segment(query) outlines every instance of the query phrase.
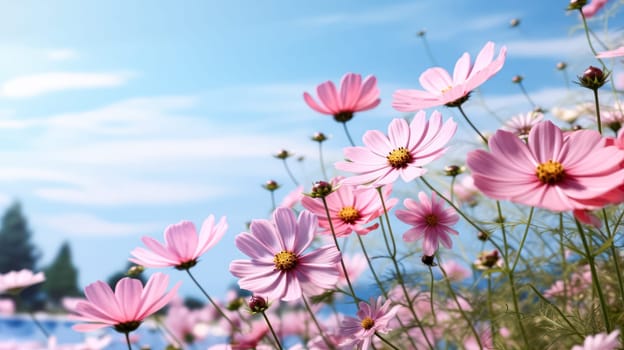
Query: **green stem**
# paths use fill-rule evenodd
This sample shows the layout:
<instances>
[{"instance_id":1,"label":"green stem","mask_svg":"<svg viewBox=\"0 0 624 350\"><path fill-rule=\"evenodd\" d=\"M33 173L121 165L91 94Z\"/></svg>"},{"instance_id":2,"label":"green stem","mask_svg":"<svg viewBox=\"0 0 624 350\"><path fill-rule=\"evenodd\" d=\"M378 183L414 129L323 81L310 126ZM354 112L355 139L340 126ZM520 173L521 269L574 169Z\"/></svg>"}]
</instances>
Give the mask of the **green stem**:
<instances>
[{"instance_id":1,"label":"green stem","mask_svg":"<svg viewBox=\"0 0 624 350\"><path fill-rule=\"evenodd\" d=\"M342 122L343 126L343 128L348 139L351 145L351 146L355 146L355 143L354 143L347 126L347 124L346 122Z\"/></svg>"},{"instance_id":2,"label":"green stem","mask_svg":"<svg viewBox=\"0 0 624 350\"><path fill-rule=\"evenodd\" d=\"M520 245L516 254L514 261L510 270L510 274L514 272L518 262L527 237L533 216L534 211L534 207L531 207L529 214L528 220L521 240Z\"/></svg>"},{"instance_id":3,"label":"green stem","mask_svg":"<svg viewBox=\"0 0 624 350\"><path fill-rule=\"evenodd\" d=\"M430 305L433 321L435 325L437 323L437 319L435 311L433 299L434 297L434 276L433 271L431 266L429 266L430 277Z\"/></svg>"},{"instance_id":4,"label":"green stem","mask_svg":"<svg viewBox=\"0 0 624 350\"><path fill-rule=\"evenodd\" d=\"M592 276L592 280L597 292L600 303L602 313L607 333L610 333L612 330L610 323L607 305L602 289L598 276L595 264L594 256L587 242L586 236L582 226L579 221L575 219L576 225L578 230L586 253L586 257L590 266Z\"/></svg>"},{"instance_id":5,"label":"green stem","mask_svg":"<svg viewBox=\"0 0 624 350\"><path fill-rule=\"evenodd\" d=\"M325 343L330 349L334 350L335 346L328 340L314 313L311 309L307 300L305 296L303 294L302 297L305 307L318 330L320 335Z\"/></svg>"},{"instance_id":6,"label":"green stem","mask_svg":"<svg viewBox=\"0 0 624 350\"><path fill-rule=\"evenodd\" d=\"M567 308L568 296L567 267L566 256L565 252L564 237L563 214L559 212L559 222L560 244L560 249L562 269L563 292L564 303L563 304L564 312Z\"/></svg>"},{"instance_id":7,"label":"green stem","mask_svg":"<svg viewBox=\"0 0 624 350\"><path fill-rule=\"evenodd\" d=\"M602 135L602 127L601 120L600 109L598 93L598 89L592 89L594 96L595 105L596 111L597 125L599 133Z\"/></svg>"},{"instance_id":8,"label":"green stem","mask_svg":"<svg viewBox=\"0 0 624 350\"><path fill-rule=\"evenodd\" d=\"M269 320L264 311L261 312L261 313L271 332L279 350L282 350L283 348L279 339L279 338L275 332L273 327Z\"/></svg>"},{"instance_id":9,"label":"green stem","mask_svg":"<svg viewBox=\"0 0 624 350\"><path fill-rule=\"evenodd\" d=\"M470 120L466 114L460 104L457 107L459 110L461 114L468 123L471 128L475 131L482 140L486 146L488 143L488 141L486 137L482 134L481 133Z\"/></svg>"},{"instance_id":10,"label":"green stem","mask_svg":"<svg viewBox=\"0 0 624 350\"><path fill-rule=\"evenodd\" d=\"M388 297L387 291L385 289L374 268L371 260L368 254L363 241L360 235L356 235L357 237L363 253L367 261L370 270L376 283L379 288L385 299L389 298Z\"/></svg>"},{"instance_id":11,"label":"green stem","mask_svg":"<svg viewBox=\"0 0 624 350\"><path fill-rule=\"evenodd\" d=\"M620 266L620 256L616 248L614 243L614 239L612 235L612 232L610 228L607 214L605 209L603 207L602 211L604 222L605 227L607 234L608 239L611 239L611 243L610 248L611 252L614 262L614 266L620 294L620 299L618 300L623 300L624 296L624 280L623 282Z\"/></svg>"},{"instance_id":12,"label":"green stem","mask_svg":"<svg viewBox=\"0 0 624 350\"><path fill-rule=\"evenodd\" d=\"M287 162L286 158L283 158L283 162L285 169L287 172L290 178L293 182L295 186L299 186L299 184L289 167L287 163Z\"/></svg>"},{"instance_id":13,"label":"green stem","mask_svg":"<svg viewBox=\"0 0 624 350\"><path fill-rule=\"evenodd\" d=\"M587 24L586 18L584 14L580 8L579 12L581 16L586 37L588 44L594 56L596 56L597 52L593 46L590 36L590 32L589 28ZM603 59L597 58L600 63L601 63L602 67L603 71L604 70L606 66L602 60Z\"/></svg>"},{"instance_id":14,"label":"green stem","mask_svg":"<svg viewBox=\"0 0 624 350\"><path fill-rule=\"evenodd\" d=\"M484 349L483 348L479 334L474 326L473 322L470 319L463 309L454 290L453 289L447 274L445 270L442 266L439 256L437 258L439 267L443 275L448 287L450 293L457 306L460 313L467 323L474 336L477 343L480 349Z\"/></svg>"},{"instance_id":15,"label":"green stem","mask_svg":"<svg viewBox=\"0 0 624 350\"><path fill-rule=\"evenodd\" d=\"M185 270L195 284L200 290L203 294L215 308L217 310L221 317L222 317L229 323L232 328L232 331L234 331L238 328L233 322L224 312L220 307L210 296L198 282L190 271L190 269L185 269Z\"/></svg>"},{"instance_id":16,"label":"green stem","mask_svg":"<svg viewBox=\"0 0 624 350\"><path fill-rule=\"evenodd\" d=\"M492 297L492 284L491 280L492 278L491 274L487 276L487 304L488 312L490 323L490 331L492 338L492 343L495 343L495 338L496 334L494 321L495 319L493 309L492 300L491 295Z\"/></svg>"},{"instance_id":17,"label":"green stem","mask_svg":"<svg viewBox=\"0 0 624 350\"><path fill-rule=\"evenodd\" d=\"M391 348L395 350L401 350L396 346L394 345L382 336L377 332L373 333L383 342Z\"/></svg>"},{"instance_id":18,"label":"green stem","mask_svg":"<svg viewBox=\"0 0 624 350\"><path fill-rule=\"evenodd\" d=\"M325 167L323 154L322 147L322 142L318 142L319 144L319 157L321 169L323 176L323 177L326 181L329 179L326 172L326 167Z\"/></svg>"},{"instance_id":19,"label":"green stem","mask_svg":"<svg viewBox=\"0 0 624 350\"><path fill-rule=\"evenodd\" d=\"M125 332L125 336L126 342L128 346L128 350L132 350L131 344L129 336L129 332Z\"/></svg>"},{"instance_id":20,"label":"green stem","mask_svg":"<svg viewBox=\"0 0 624 350\"><path fill-rule=\"evenodd\" d=\"M521 81L517 83L523 94L528 101L532 106L534 109L538 107L537 106L533 100L530 97L527 91Z\"/></svg>"},{"instance_id":21,"label":"green stem","mask_svg":"<svg viewBox=\"0 0 624 350\"><path fill-rule=\"evenodd\" d=\"M46 331L42 324L36 319L34 313L31 311L28 312L28 313L33 322L36 326L42 333L46 338L47 339L51 338L50 337L50 334Z\"/></svg>"},{"instance_id":22,"label":"green stem","mask_svg":"<svg viewBox=\"0 0 624 350\"><path fill-rule=\"evenodd\" d=\"M542 301L552 307L567 324L576 335L583 339L585 338L585 336L579 332L560 309L541 294L533 285L529 284L528 285Z\"/></svg>"}]
</instances>

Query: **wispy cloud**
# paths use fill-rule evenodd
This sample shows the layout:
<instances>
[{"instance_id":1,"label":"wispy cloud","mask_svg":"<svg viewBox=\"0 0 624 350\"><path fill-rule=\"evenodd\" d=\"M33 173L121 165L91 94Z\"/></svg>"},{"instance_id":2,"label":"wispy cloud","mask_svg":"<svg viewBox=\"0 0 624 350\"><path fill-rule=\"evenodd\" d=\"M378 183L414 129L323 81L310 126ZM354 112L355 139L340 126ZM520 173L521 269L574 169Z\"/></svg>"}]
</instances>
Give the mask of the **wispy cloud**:
<instances>
[{"instance_id":1,"label":"wispy cloud","mask_svg":"<svg viewBox=\"0 0 624 350\"><path fill-rule=\"evenodd\" d=\"M406 19L413 18L414 14L423 11L427 5L422 2L410 2L406 3L371 8L363 11L351 12L341 12L331 13L313 17L297 19L296 23L304 26L317 27L339 24L346 25L367 25L394 22Z\"/></svg>"},{"instance_id":2,"label":"wispy cloud","mask_svg":"<svg viewBox=\"0 0 624 350\"><path fill-rule=\"evenodd\" d=\"M72 49L66 49L62 48L64 49L55 49L47 50L45 53L46 57L50 60L55 61L67 61L76 59L80 56L79 55L77 51Z\"/></svg>"},{"instance_id":3,"label":"wispy cloud","mask_svg":"<svg viewBox=\"0 0 624 350\"><path fill-rule=\"evenodd\" d=\"M100 73L92 73L84 72L80 73L70 72L50 72L40 74L30 75L14 78L3 83L0 87L0 95L9 98L21 98L32 97L65 90L78 89L109 88L123 85L134 75L126 72Z\"/></svg>"},{"instance_id":4,"label":"wispy cloud","mask_svg":"<svg viewBox=\"0 0 624 350\"><path fill-rule=\"evenodd\" d=\"M42 216L37 219L38 225L52 231L73 236L114 236L138 234L148 234L153 232L162 230L162 226L157 223L131 223L115 222L103 219L92 214L78 213L68 213L64 214L56 214L52 216Z\"/></svg>"}]
</instances>

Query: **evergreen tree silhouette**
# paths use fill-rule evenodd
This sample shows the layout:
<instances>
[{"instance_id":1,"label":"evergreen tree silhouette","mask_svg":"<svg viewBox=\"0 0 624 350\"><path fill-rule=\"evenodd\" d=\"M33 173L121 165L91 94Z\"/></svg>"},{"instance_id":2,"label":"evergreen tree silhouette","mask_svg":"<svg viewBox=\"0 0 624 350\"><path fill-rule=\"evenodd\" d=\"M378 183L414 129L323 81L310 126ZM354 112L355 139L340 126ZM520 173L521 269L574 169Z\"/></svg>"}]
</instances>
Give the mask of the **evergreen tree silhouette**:
<instances>
[{"instance_id":1,"label":"evergreen tree silhouette","mask_svg":"<svg viewBox=\"0 0 624 350\"><path fill-rule=\"evenodd\" d=\"M46 282L42 287L42 291L46 293L49 301L57 305L59 305L62 298L66 296L77 296L81 295L78 285L78 270L74 265L72 261L71 248L68 242L64 242L60 248L53 262L44 270L46 277Z\"/></svg>"}]
</instances>

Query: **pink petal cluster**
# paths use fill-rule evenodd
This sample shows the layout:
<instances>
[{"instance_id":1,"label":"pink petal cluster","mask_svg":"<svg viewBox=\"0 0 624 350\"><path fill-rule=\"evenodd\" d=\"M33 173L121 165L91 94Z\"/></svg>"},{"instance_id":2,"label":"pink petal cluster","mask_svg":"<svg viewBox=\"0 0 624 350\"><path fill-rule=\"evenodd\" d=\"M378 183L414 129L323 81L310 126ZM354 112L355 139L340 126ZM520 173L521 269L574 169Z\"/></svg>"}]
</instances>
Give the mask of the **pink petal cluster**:
<instances>
[{"instance_id":1,"label":"pink petal cluster","mask_svg":"<svg viewBox=\"0 0 624 350\"><path fill-rule=\"evenodd\" d=\"M315 215L306 210L301 211L297 219L290 208L278 208L274 211L272 221L260 219L251 221L250 233L244 232L238 235L235 240L236 246L252 260L236 260L230 263L230 272L239 279L239 286L269 300L279 300L290 301L300 299L302 294L315 295L334 287L339 277L337 266L340 262L340 252L332 245L326 245L310 252L305 253L313 240L318 227L317 219Z\"/></svg>"},{"instance_id":2,"label":"pink petal cluster","mask_svg":"<svg viewBox=\"0 0 624 350\"><path fill-rule=\"evenodd\" d=\"M398 90L394 93L392 105L396 110L403 112L410 112L432 107L444 105L451 106L457 106L466 101L471 91L478 87L498 72L504 64L506 56L506 47L501 48L498 57L494 60L494 42L489 42L481 49L473 65L469 53L464 53L456 63L452 78L446 70L440 67L429 68L421 74L419 79L421 86L426 90Z\"/></svg>"},{"instance_id":3,"label":"pink petal cluster","mask_svg":"<svg viewBox=\"0 0 624 350\"><path fill-rule=\"evenodd\" d=\"M29 286L44 282L45 278L43 271L35 274L31 270L23 269L19 271L11 271L4 274L0 274L0 294L5 292L12 293L16 293Z\"/></svg>"},{"instance_id":4,"label":"pink petal cluster","mask_svg":"<svg viewBox=\"0 0 624 350\"><path fill-rule=\"evenodd\" d=\"M579 209L595 209L605 205L607 199L600 197L624 183L624 171L620 164L624 159L624 152L613 146L607 146L605 141L596 130L581 130L565 134L556 126L549 121L543 121L531 130L526 144L510 132L499 130L489 141L490 151L476 150L468 153L467 164L471 170L475 186L488 197L501 200L505 200L555 211L565 211Z\"/></svg>"},{"instance_id":5,"label":"pink petal cluster","mask_svg":"<svg viewBox=\"0 0 624 350\"><path fill-rule=\"evenodd\" d=\"M440 243L447 248L452 248L452 242L449 234L458 235L458 232L451 227L458 222L459 216L453 208L445 208L444 204L444 200L437 198L436 194L432 193L431 197L427 196L423 191L418 193L419 202L410 198L404 199L404 205L408 210L396 210L396 217L400 220L412 226L409 230L404 233L403 240L407 242L423 239L423 254L427 256L433 256L439 247Z\"/></svg>"},{"instance_id":6,"label":"pink petal cluster","mask_svg":"<svg viewBox=\"0 0 624 350\"><path fill-rule=\"evenodd\" d=\"M321 104L317 103L309 93L305 92L303 96L305 101L311 108L320 113L328 115L333 115L336 121L343 122L350 120L355 112L365 111L373 108L380 104L379 93L377 86L377 79L373 76L367 76L363 82L360 74L348 73L342 77L339 90L337 90L333 82L327 81L317 86L317 94Z\"/></svg>"},{"instance_id":7,"label":"pink petal cluster","mask_svg":"<svg viewBox=\"0 0 624 350\"><path fill-rule=\"evenodd\" d=\"M571 350L613 350L619 348L621 345L619 338L620 330L615 330L609 334L605 333L601 333L594 335L587 336L584 341L582 345L576 345L571 348Z\"/></svg>"},{"instance_id":8,"label":"pink petal cluster","mask_svg":"<svg viewBox=\"0 0 624 350\"><path fill-rule=\"evenodd\" d=\"M587 18L590 18L596 15L598 11L604 7L607 4L608 0L591 0L588 4L582 7L582 11L583 15Z\"/></svg>"},{"instance_id":9,"label":"pink petal cluster","mask_svg":"<svg viewBox=\"0 0 624 350\"><path fill-rule=\"evenodd\" d=\"M503 130L509 131L522 138L526 138L533 127L543 120L543 114L531 111L527 113L517 115L508 120L501 128Z\"/></svg>"},{"instance_id":10,"label":"pink petal cluster","mask_svg":"<svg viewBox=\"0 0 624 350\"><path fill-rule=\"evenodd\" d=\"M341 326L341 332L348 340L342 345L358 345L358 349L365 350L369 349L373 337L375 333L379 333L384 334L390 331L389 323L395 316L400 309L400 305L391 306L391 300L387 300L382 305L382 300L379 296L376 300L371 298L369 303L363 302L359 302L359 309L357 313L357 318L346 317Z\"/></svg>"},{"instance_id":11,"label":"pink petal cluster","mask_svg":"<svg viewBox=\"0 0 624 350\"><path fill-rule=\"evenodd\" d=\"M180 285L179 281L167 294L166 290L169 280L168 276L162 273L156 273L149 278L144 288L140 280L126 277L121 279L116 285L114 292L106 282L98 281L87 286L85 290L86 301L78 302L74 311L77 315L75 319L85 322L72 326L75 331L90 331L110 326L122 333L128 333L136 329L145 318L158 311L174 298Z\"/></svg>"},{"instance_id":12,"label":"pink petal cluster","mask_svg":"<svg viewBox=\"0 0 624 350\"><path fill-rule=\"evenodd\" d=\"M375 187L391 184L400 177L407 183L424 174L428 171L422 167L441 157L447 150L446 146L455 133L457 125L451 118L442 124L442 115L437 111L433 112L429 121L427 121L425 111L419 111L409 124L406 120L397 118L392 120L388 127L388 136L377 130L368 130L363 137L364 147L348 147L344 149L344 154L347 161L337 162L335 165L337 169L359 174L345 179L342 183L357 185L367 185Z\"/></svg>"},{"instance_id":13,"label":"pink petal cluster","mask_svg":"<svg viewBox=\"0 0 624 350\"><path fill-rule=\"evenodd\" d=\"M624 56L624 46L622 46L616 49L599 52L596 56L598 58L609 58L620 57Z\"/></svg>"},{"instance_id":14,"label":"pink petal cluster","mask_svg":"<svg viewBox=\"0 0 624 350\"><path fill-rule=\"evenodd\" d=\"M195 265L198 258L219 241L227 229L228 225L224 216L215 226L215 218L211 214L203 223L199 235L197 234L195 226L192 222L184 221L171 225L166 228L164 233L165 243L164 245L152 238L146 236L141 239L148 249L140 247L133 250L130 254L135 257L128 259L137 264L148 267L175 267L179 269L186 269Z\"/></svg>"},{"instance_id":15,"label":"pink petal cluster","mask_svg":"<svg viewBox=\"0 0 624 350\"><path fill-rule=\"evenodd\" d=\"M384 213L384 207L380 199L378 191L374 188L346 184L341 183L344 177L337 177L332 180L331 185L335 190L324 198L327 205L333 228L336 236L341 237L349 236L353 231L360 235L364 235L377 228L378 224L376 223L368 225ZM302 199L302 205L307 209L317 216L323 234L332 234L327 216L325 206L321 198L312 198L307 196ZM388 211L399 201L395 198L389 198L390 194L392 190L392 186L385 186L382 191L385 205Z\"/></svg>"}]
</instances>

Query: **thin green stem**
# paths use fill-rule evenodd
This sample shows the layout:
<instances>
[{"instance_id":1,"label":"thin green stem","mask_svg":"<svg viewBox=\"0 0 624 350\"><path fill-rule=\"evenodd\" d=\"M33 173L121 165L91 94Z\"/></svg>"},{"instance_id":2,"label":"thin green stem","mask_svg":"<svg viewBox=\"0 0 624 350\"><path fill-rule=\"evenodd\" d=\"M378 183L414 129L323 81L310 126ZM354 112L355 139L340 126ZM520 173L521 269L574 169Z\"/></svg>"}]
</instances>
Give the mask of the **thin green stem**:
<instances>
[{"instance_id":1,"label":"thin green stem","mask_svg":"<svg viewBox=\"0 0 624 350\"><path fill-rule=\"evenodd\" d=\"M529 214L528 220L519 246L511 268L510 273L514 272L518 262L521 255L521 252L524 246L530 227L533 216L534 211L534 207L531 207Z\"/></svg>"},{"instance_id":2,"label":"thin green stem","mask_svg":"<svg viewBox=\"0 0 624 350\"><path fill-rule=\"evenodd\" d=\"M537 105L530 97L522 82L521 81L517 83L523 94L527 100L532 106L533 108L537 108Z\"/></svg>"},{"instance_id":3,"label":"thin green stem","mask_svg":"<svg viewBox=\"0 0 624 350\"><path fill-rule=\"evenodd\" d=\"M435 311L433 299L434 297L434 276L433 271L431 266L427 266L429 267L430 277L430 305L432 316L435 325L437 323L437 319Z\"/></svg>"},{"instance_id":4,"label":"thin green stem","mask_svg":"<svg viewBox=\"0 0 624 350\"><path fill-rule=\"evenodd\" d=\"M438 64L436 61L431 49L425 36L426 35L418 35L420 36L427 55L431 62L434 66L438 66Z\"/></svg>"},{"instance_id":5,"label":"thin green stem","mask_svg":"<svg viewBox=\"0 0 624 350\"><path fill-rule=\"evenodd\" d=\"M305 307L318 330L320 335L327 346L331 349L335 349L335 347L327 338L314 313L311 309L307 300L305 296L303 294L302 297Z\"/></svg>"},{"instance_id":6,"label":"thin green stem","mask_svg":"<svg viewBox=\"0 0 624 350\"><path fill-rule=\"evenodd\" d=\"M580 16L581 16L586 37L588 44L594 56L596 56L597 52L593 46L590 36L590 32L589 27L587 23L586 18L584 14L580 8L579 10ZM600 63L601 63L602 67L603 71L604 70L606 66L602 60L603 59L597 58Z\"/></svg>"},{"instance_id":7,"label":"thin green stem","mask_svg":"<svg viewBox=\"0 0 624 350\"><path fill-rule=\"evenodd\" d=\"M374 268L371 260L366 249L363 241L360 235L356 235L357 237L362 250L374 279L385 299L389 298L388 297L387 291L385 289Z\"/></svg>"},{"instance_id":8,"label":"thin green stem","mask_svg":"<svg viewBox=\"0 0 624 350\"><path fill-rule=\"evenodd\" d=\"M456 176L452 176L450 187L450 201L453 202L454 202L454 193L455 195L454 187L456 180Z\"/></svg>"},{"instance_id":9,"label":"thin green stem","mask_svg":"<svg viewBox=\"0 0 624 350\"><path fill-rule=\"evenodd\" d=\"M263 310L261 313L266 323L269 328L276 343L279 350L282 350L283 348L279 339L279 338L274 330L274 329L265 312Z\"/></svg>"},{"instance_id":10,"label":"thin green stem","mask_svg":"<svg viewBox=\"0 0 624 350\"><path fill-rule=\"evenodd\" d=\"M447 284L447 286L452 297L455 302L460 313L467 323L474 336L477 343L480 349L483 349L483 346L481 342L480 336L475 327L473 323L463 309L455 292L453 288L446 272L441 263L439 256L437 256L438 264L441 271Z\"/></svg>"},{"instance_id":11,"label":"thin green stem","mask_svg":"<svg viewBox=\"0 0 624 350\"><path fill-rule=\"evenodd\" d=\"M198 282L190 271L190 269L185 269L185 270L195 284L200 290L202 293L209 301L215 308L220 315L222 317L229 323L232 328L232 331L234 331L238 328L234 323L224 312L220 307L210 296Z\"/></svg>"},{"instance_id":12,"label":"thin green stem","mask_svg":"<svg viewBox=\"0 0 624 350\"><path fill-rule=\"evenodd\" d=\"M287 162L286 158L282 158L285 169L287 172L290 178L293 182L295 186L299 186L299 184L289 167Z\"/></svg>"},{"instance_id":13,"label":"thin green stem","mask_svg":"<svg viewBox=\"0 0 624 350\"><path fill-rule=\"evenodd\" d=\"M624 280L623 282L620 266L620 256L615 246L614 239L612 235L613 234L610 228L609 223L608 216L605 209L603 207L602 212L604 221L605 229L606 230L608 239L611 239L611 243L610 248L612 257L614 261L613 261L620 294L620 299L618 300L623 300L624 296Z\"/></svg>"},{"instance_id":14,"label":"thin green stem","mask_svg":"<svg viewBox=\"0 0 624 350\"><path fill-rule=\"evenodd\" d=\"M349 142L350 142L351 146L355 146L355 144L352 138L348 129L347 124L346 122L342 122L343 126L343 128L347 137Z\"/></svg>"},{"instance_id":15,"label":"thin green stem","mask_svg":"<svg viewBox=\"0 0 624 350\"><path fill-rule=\"evenodd\" d=\"M492 284L491 280L492 278L491 274L487 276L487 304L488 312L490 323L490 331L492 338L492 342L495 343L495 338L496 334L494 320L495 320L492 302Z\"/></svg>"},{"instance_id":16,"label":"thin green stem","mask_svg":"<svg viewBox=\"0 0 624 350\"><path fill-rule=\"evenodd\" d=\"M568 319L565 315L556 305L551 302L540 293L532 284L527 284L541 300L548 305L552 307L567 324L576 335L583 339L586 337L580 332L574 326Z\"/></svg>"},{"instance_id":17,"label":"thin green stem","mask_svg":"<svg viewBox=\"0 0 624 350\"><path fill-rule=\"evenodd\" d=\"M487 139L476 127L471 121L466 114L460 104L457 107L462 115L469 125L478 135L481 138L485 145L489 144Z\"/></svg>"},{"instance_id":18,"label":"thin green stem","mask_svg":"<svg viewBox=\"0 0 624 350\"><path fill-rule=\"evenodd\" d=\"M596 88L594 89L592 89L594 95L594 99L596 111L597 127L600 134L602 135L602 125L601 120L600 109L598 93L598 89Z\"/></svg>"},{"instance_id":19,"label":"thin green stem","mask_svg":"<svg viewBox=\"0 0 624 350\"><path fill-rule=\"evenodd\" d=\"M401 350L396 346L394 345L389 341L382 336L377 332L374 332L375 336L377 336L380 340L391 348L395 350Z\"/></svg>"},{"instance_id":20,"label":"thin green stem","mask_svg":"<svg viewBox=\"0 0 624 350\"><path fill-rule=\"evenodd\" d=\"M324 159L322 147L322 142L318 142L319 146L319 157L321 169L323 176L324 180L326 180L327 181L329 179L327 175L326 168L324 163Z\"/></svg>"},{"instance_id":21,"label":"thin green stem","mask_svg":"<svg viewBox=\"0 0 624 350\"><path fill-rule=\"evenodd\" d=\"M321 197L325 211L328 221L330 229L336 249L340 252L340 261L342 269L350 291L352 297L357 305L359 299L356 295L349 276L341 251L337 238L334 227L332 218L329 209L327 202L325 197Z\"/></svg>"},{"instance_id":22,"label":"thin green stem","mask_svg":"<svg viewBox=\"0 0 624 350\"><path fill-rule=\"evenodd\" d=\"M270 192L271 199L272 211L275 211L276 207L275 193L273 192L276 192L272 190L268 191Z\"/></svg>"},{"instance_id":23,"label":"thin green stem","mask_svg":"<svg viewBox=\"0 0 624 350\"><path fill-rule=\"evenodd\" d=\"M37 320L33 312L29 310L29 312L28 313L33 322L36 326L46 338L47 339L51 338L50 337L50 334L46 331L42 324Z\"/></svg>"},{"instance_id":24,"label":"thin green stem","mask_svg":"<svg viewBox=\"0 0 624 350\"><path fill-rule=\"evenodd\" d=\"M129 332L125 332L125 337L128 348L128 350L132 350L131 343L129 335Z\"/></svg>"},{"instance_id":25,"label":"thin green stem","mask_svg":"<svg viewBox=\"0 0 624 350\"><path fill-rule=\"evenodd\" d=\"M586 253L586 257L588 261L591 271L593 284L597 292L600 303L602 313L607 333L610 333L612 330L609 317L607 305L595 265L595 258L588 244L583 227L579 221L575 219L576 225L584 248Z\"/></svg>"},{"instance_id":26,"label":"thin green stem","mask_svg":"<svg viewBox=\"0 0 624 350\"><path fill-rule=\"evenodd\" d=\"M559 223L560 245L560 249L562 269L563 292L564 303L563 304L564 312L567 307L568 297L568 293L567 270L567 263L565 250L564 239L563 213L559 213Z\"/></svg>"}]
</instances>

